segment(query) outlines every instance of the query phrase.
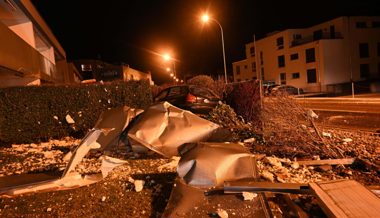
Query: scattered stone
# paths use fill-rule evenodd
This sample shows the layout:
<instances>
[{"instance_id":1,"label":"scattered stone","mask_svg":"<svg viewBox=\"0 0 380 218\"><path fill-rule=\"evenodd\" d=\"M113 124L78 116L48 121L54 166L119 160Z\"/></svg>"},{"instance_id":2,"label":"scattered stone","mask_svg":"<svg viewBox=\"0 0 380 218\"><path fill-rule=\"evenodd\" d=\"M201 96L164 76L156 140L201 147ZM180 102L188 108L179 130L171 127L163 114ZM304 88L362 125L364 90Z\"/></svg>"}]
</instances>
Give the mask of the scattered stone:
<instances>
[{"instance_id":1,"label":"scattered stone","mask_svg":"<svg viewBox=\"0 0 380 218\"><path fill-rule=\"evenodd\" d=\"M312 110L310 108L307 112L308 117L318 119L319 116Z\"/></svg>"},{"instance_id":2,"label":"scattered stone","mask_svg":"<svg viewBox=\"0 0 380 218\"><path fill-rule=\"evenodd\" d=\"M134 181L135 191L137 192L141 192L143 189L143 187L145 183L145 181L141 180L136 180Z\"/></svg>"},{"instance_id":3,"label":"scattered stone","mask_svg":"<svg viewBox=\"0 0 380 218\"><path fill-rule=\"evenodd\" d=\"M274 182L274 175L268 171L267 170L263 170L265 171L262 171L261 176L266 179L272 182Z\"/></svg>"},{"instance_id":4,"label":"scattered stone","mask_svg":"<svg viewBox=\"0 0 380 218\"><path fill-rule=\"evenodd\" d=\"M217 209L217 215L218 213L219 217L224 218L228 218L228 214L227 211L226 211L222 209Z\"/></svg>"},{"instance_id":5,"label":"scattered stone","mask_svg":"<svg viewBox=\"0 0 380 218\"><path fill-rule=\"evenodd\" d=\"M292 162L291 167L291 168L296 169L298 169L300 166L298 162Z\"/></svg>"},{"instance_id":6,"label":"scattered stone","mask_svg":"<svg viewBox=\"0 0 380 218\"><path fill-rule=\"evenodd\" d=\"M272 157L265 157L264 160L264 162L266 162L273 166L281 167L282 165L282 164L279 160L278 158Z\"/></svg>"},{"instance_id":7,"label":"scattered stone","mask_svg":"<svg viewBox=\"0 0 380 218\"><path fill-rule=\"evenodd\" d=\"M331 133L322 132L322 135L325 137L331 138L332 137Z\"/></svg>"},{"instance_id":8,"label":"scattered stone","mask_svg":"<svg viewBox=\"0 0 380 218\"><path fill-rule=\"evenodd\" d=\"M246 139L245 138L244 143L251 143L256 141L256 138L248 138L250 139Z\"/></svg>"},{"instance_id":9,"label":"scattered stone","mask_svg":"<svg viewBox=\"0 0 380 218\"><path fill-rule=\"evenodd\" d=\"M46 208L48 209L45 211L50 212L52 211L52 208Z\"/></svg>"},{"instance_id":10,"label":"scattered stone","mask_svg":"<svg viewBox=\"0 0 380 218\"><path fill-rule=\"evenodd\" d=\"M346 143L354 141L350 138L346 138L342 140L344 141L342 142L346 142Z\"/></svg>"},{"instance_id":11,"label":"scattered stone","mask_svg":"<svg viewBox=\"0 0 380 218\"><path fill-rule=\"evenodd\" d=\"M65 118L67 123L70 124L74 124L75 122L72 117L68 114L68 116L67 114Z\"/></svg>"},{"instance_id":12,"label":"scattered stone","mask_svg":"<svg viewBox=\"0 0 380 218\"><path fill-rule=\"evenodd\" d=\"M104 195L101 200L103 203L106 199L106 197Z\"/></svg>"},{"instance_id":13,"label":"scattered stone","mask_svg":"<svg viewBox=\"0 0 380 218\"><path fill-rule=\"evenodd\" d=\"M53 116L54 119L57 120L59 119L58 116Z\"/></svg>"},{"instance_id":14,"label":"scattered stone","mask_svg":"<svg viewBox=\"0 0 380 218\"><path fill-rule=\"evenodd\" d=\"M242 194L245 201L250 201L257 197L258 195L257 193L247 192L243 192Z\"/></svg>"}]
</instances>

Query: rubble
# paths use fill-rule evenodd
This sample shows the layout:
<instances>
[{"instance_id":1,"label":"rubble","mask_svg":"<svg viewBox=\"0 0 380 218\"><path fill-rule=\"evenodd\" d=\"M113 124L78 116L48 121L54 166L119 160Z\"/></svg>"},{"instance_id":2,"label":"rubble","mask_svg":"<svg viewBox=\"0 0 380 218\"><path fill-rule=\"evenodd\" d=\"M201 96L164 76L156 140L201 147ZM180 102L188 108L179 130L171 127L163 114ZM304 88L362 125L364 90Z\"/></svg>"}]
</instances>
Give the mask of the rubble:
<instances>
[{"instance_id":1,"label":"rubble","mask_svg":"<svg viewBox=\"0 0 380 218\"><path fill-rule=\"evenodd\" d=\"M143 189L145 182L146 181L140 180L134 180L135 191L137 192L141 192Z\"/></svg>"},{"instance_id":2,"label":"rubble","mask_svg":"<svg viewBox=\"0 0 380 218\"><path fill-rule=\"evenodd\" d=\"M68 124L75 124L75 122L72 117L68 114L69 115L66 115L65 119Z\"/></svg>"},{"instance_id":3,"label":"rubble","mask_svg":"<svg viewBox=\"0 0 380 218\"><path fill-rule=\"evenodd\" d=\"M257 197L258 195L257 193L247 192L242 192L242 195L245 201L250 201Z\"/></svg>"}]
</instances>

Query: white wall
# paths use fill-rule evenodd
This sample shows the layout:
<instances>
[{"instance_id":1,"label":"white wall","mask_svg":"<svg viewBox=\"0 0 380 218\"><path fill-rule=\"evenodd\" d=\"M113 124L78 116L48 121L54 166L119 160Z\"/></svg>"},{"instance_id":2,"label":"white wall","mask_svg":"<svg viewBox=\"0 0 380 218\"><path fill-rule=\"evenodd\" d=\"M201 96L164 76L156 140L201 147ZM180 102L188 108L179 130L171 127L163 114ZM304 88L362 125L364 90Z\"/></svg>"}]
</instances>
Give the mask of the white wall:
<instances>
[{"instance_id":1,"label":"white wall","mask_svg":"<svg viewBox=\"0 0 380 218\"><path fill-rule=\"evenodd\" d=\"M36 48L34 33L33 26L32 22L25 22L27 23L22 23L17 25L9 26L10 29L26 42L31 46L34 48Z\"/></svg>"}]
</instances>

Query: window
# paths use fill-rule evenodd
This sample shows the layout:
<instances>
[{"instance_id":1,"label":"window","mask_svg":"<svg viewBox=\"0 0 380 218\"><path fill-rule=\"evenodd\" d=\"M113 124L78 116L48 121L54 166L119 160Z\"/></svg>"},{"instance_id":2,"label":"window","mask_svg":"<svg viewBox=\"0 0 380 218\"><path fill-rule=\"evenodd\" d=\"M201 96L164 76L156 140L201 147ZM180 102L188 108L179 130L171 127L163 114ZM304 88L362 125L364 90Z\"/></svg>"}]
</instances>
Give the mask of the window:
<instances>
[{"instance_id":1,"label":"window","mask_svg":"<svg viewBox=\"0 0 380 218\"><path fill-rule=\"evenodd\" d=\"M81 66L81 70L85 72L88 71L92 71L92 65L90 64L82 64Z\"/></svg>"},{"instance_id":2,"label":"window","mask_svg":"<svg viewBox=\"0 0 380 218\"><path fill-rule=\"evenodd\" d=\"M277 48L279 49L283 49L284 47L284 38L282 37L280 37L276 39Z\"/></svg>"},{"instance_id":3,"label":"window","mask_svg":"<svg viewBox=\"0 0 380 218\"><path fill-rule=\"evenodd\" d=\"M244 69L247 69L247 65L244 65Z\"/></svg>"},{"instance_id":4,"label":"window","mask_svg":"<svg viewBox=\"0 0 380 218\"><path fill-rule=\"evenodd\" d=\"M313 39L316 40L322 39L323 35L323 31L321 30L316 30L318 31L314 31L313 34Z\"/></svg>"},{"instance_id":5,"label":"window","mask_svg":"<svg viewBox=\"0 0 380 218\"><path fill-rule=\"evenodd\" d=\"M313 48L309 48L311 49L306 49L306 63L316 62L315 61L315 49Z\"/></svg>"},{"instance_id":6,"label":"window","mask_svg":"<svg viewBox=\"0 0 380 218\"><path fill-rule=\"evenodd\" d=\"M264 68L261 68L261 80L264 80Z\"/></svg>"},{"instance_id":7,"label":"window","mask_svg":"<svg viewBox=\"0 0 380 218\"><path fill-rule=\"evenodd\" d=\"M263 57L263 53L264 52L260 51L260 64L263 65L264 64Z\"/></svg>"},{"instance_id":8,"label":"window","mask_svg":"<svg viewBox=\"0 0 380 218\"><path fill-rule=\"evenodd\" d=\"M254 56L255 56L255 47L250 47L250 53L251 57Z\"/></svg>"},{"instance_id":9,"label":"window","mask_svg":"<svg viewBox=\"0 0 380 218\"><path fill-rule=\"evenodd\" d=\"M236 66L236 74L239 75L240 75L240 66L238 66L240 65Z\"/></svg>"},{"instance_id":10,"label":"window","mask_svg":"<svg viewBox=\"0 0 380 218\"><path fill-rule=\"evenodd\" d=\"M298 53L294 53L296 54L291 54L290 56L290 60L296 60L300 57L298 57Z\"/></svg>"},{"instance_id":11,"label":"window","mask_svg":"<svg viewBox=\"0 0 380 218\"><path fill-rule=\"evenodd\" d=\"M177 96L181 94L181 87L174 87L172 88L171 88L169 92L168 97Z\"/></svg>"},{"instance_id":12,"label":"window","mask_svg":"<svg viewBox=\"0 0 380 218\"><path fill-rule=\"evenodd\" d=\"M252 72L256 72L256 62L252 62L251 66L252 68Z\"/></svg>"},{"instance_id":13,"label":"window","mask_svg":"<svg viewBox=\"0 0 380 218\"><path fill-rule=\"evenodd\" d=\"M280 73L280 81L281 85L285 85L286 83L286 73Z\"/></svg>"},{"instance_id":14,"label":"window","mask_svg":"<svg viewBox=\"0 0 380 218\"><path fill-rule=\"evenodd\" d=\"M380 28L380 21L373 21L372 23L372 27L375 28Z\"/></svg>"},{"instance_id":15,"label":"window","mask_svg":"<svg viewBox=\"0 0 380 218\"><path fill-rule=\"evenodd\" d=\"M335 37L335 27L336 26L332 25L330 27L330 38L334 39Z\"/></svg>"},{"instance_id":16,"label":"window","mask_svg":"<svg viewBox=\"0 0 380 218\"><path fill-rule=\"evenodd\" d=\"M293 38L294 40L301 39L302 39L302 35L300 34L293 34Z\"/></svg>"},{"instance_id":17,"label":"window","mask_svg":"<svg viewBox=\"0 0 380 218\"><path fill-rule=\"evenodd\" d=\"M308 69L307 72L307 83L316 83L317 81L316 69Z\"/></svg>"},{"instance_id":18,"label":"window","mask_svg":"<svg viewBox=\"0 0 380 218\"><path fill-rule=\"evenodd\" d=\"M300 77L300 73L298 72L296 73L292 73L292 79L299 79Z\"/></svg>"},{"instance_id":19,"label":"window","mask_svg":"<svg viewBox=\"0 0 380 218\"><path fill-rule=\"evenodd\" d=\"M278 56L278 67L285 67L285 58L283 54L282 56Z\"/></svg>"},{"instance_id":20,"label":"window","mask_svg":"<svg viewBox=\"0 0 380 218\"><path fill-rule=\"evenodd\" d=\"M237 79L238 82L242 81L240 80L242 79Z\"/></svg>"},{"instance_id":21,"label":"window","mask_svg":"<svg viewBox=\"0 0 380 218\"><path fill-rule=\"evenodd\" d=\"M366 22L356 22L356 28L367 28L367 26Z\"/></svg>"},{"instance_id":22,"label":"window","mask_svg":"<svg viewBox=\"0 0 380 218\"><path fill-rule=\"evenodd\" d=\"M369 57L369 48L368 43L360 43L359 46L359 52L360 58L365 58Z\"/></svg>"},{"instance_id":23,"label":"window","mask_svg":"<svg viewBox=\"0 0 380 218\"><path fill-rule=\"evenodd\" d=\"M159 93L155 99L155 101L160 101L165 98L169 90L167 89L165 90L164 90L160 93Z\"/></svg>"},{"instance_id":24,"label":"window","mask_svg":"<svg viewBox=\"0 0 380 218\"><path fill-rule=\"evenodd\" d=\"M380 58L380 43L377 43L377 54Z\"/></svg>"},{"instance_id":25,"label":"window","mask_svg":"<svg viewBox=\"0 0 380 218\"><path fill-rule=\"evenodd\" d=\"M369 64L360 64L360 77L363 78L368 78L369 76Z\"/></svg>"}]
</instances>

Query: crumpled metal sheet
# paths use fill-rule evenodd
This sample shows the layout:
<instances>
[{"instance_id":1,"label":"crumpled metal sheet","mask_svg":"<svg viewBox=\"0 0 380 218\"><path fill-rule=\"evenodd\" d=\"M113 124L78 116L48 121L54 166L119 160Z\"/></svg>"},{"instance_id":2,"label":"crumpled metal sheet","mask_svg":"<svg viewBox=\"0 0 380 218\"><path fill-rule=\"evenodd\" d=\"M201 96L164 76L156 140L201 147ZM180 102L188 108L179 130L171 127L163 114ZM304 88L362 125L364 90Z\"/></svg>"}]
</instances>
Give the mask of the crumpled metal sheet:
<instances>
[{"instance_id":1,"label":"crumpled metal sheet","mask_svg":"<svg viewBox=\"0 0 380 218\"><path fill-rule=\"evenodd\" d=\"M91 149L104 149L106 148L117 140L121 134L129 124L131 120L139 114L143 112L143 110L136 109L125 106L117 108L111 109L106 111L101 114L95 126L82 140L79 146L74 151L62 176L63 177L67 176L78 164Z\"/></svg>"},{"instance_id":2,"label":"crumpled metal sheet","mask_svg":"<svg viewBox=\"0 0 380 218\"><path fill-rule=\"evenodd\" d=\"M163 102L154 105L149 108L142 114L138 118L129 131L128 134L129 139L141 144L150 149L166 157L178 156L178 147L185 143L192 143L201 141L207 139L213 131L219 127L218 125L202 118L188 111L180 109L167 102Z\"/></svg>"},{"instance_id":3,"label":"crumpled metal sheet","mask_svg":"<svg viewBox=\"0 0 380 218\"><path fill-rule=\"evenodd\" d=\"M9 181L1 182L0 180L0 196L6 197L10 197L22 194L32 193L36 192L53 191L65 190L72 189L89 185L96 183L102 180L116 167L126 163L126 161L106 156L102 156L101 173L88 175L83 176L78 173L70 173L63 177L53 176L49 176L43 173L37 174L31 174L17 175L18 180L24 180L22 183L22 181L18 184L11 183L14 176L9 176Z\"/></svg>"},{"instance_id":4,"label":"crumpled metal sheet","mask_svg":"<svg viewBox=\"0 0 380 218\"><path fill-rule=\"evenodd\" d=\"M223 186L224 181L235 181L243 179L254 179L257 177L257 173L255 161L255 157L245 148L242 145L234 143L210 143L200 142L202 143L184 146L181 149L182 156L179 162L177 169L178 176L184 180L187 184L198 187L206 187Z\"/></svg>"},{"instance_id":5,"label":"crumpled metal sheet","mask_svg":"<svg viewBox=\"0 0 380 218\"><path fill-rule=\"evenodd\" d=\"M162 216L164 218L185 218L189 217L193 218L204 217L220 217L216 215L217 209L222 209L228 212L229 217L248 217L267 218L272 217L270 210L263 193L258 193L258 196L250 201L245 201L241 194L230 194L226 195L222 194L217 194L205 196L206 188L195 187L185 183L181 178L177 177L170 196L168 203Z\"/></svg>"}]
</instances>

